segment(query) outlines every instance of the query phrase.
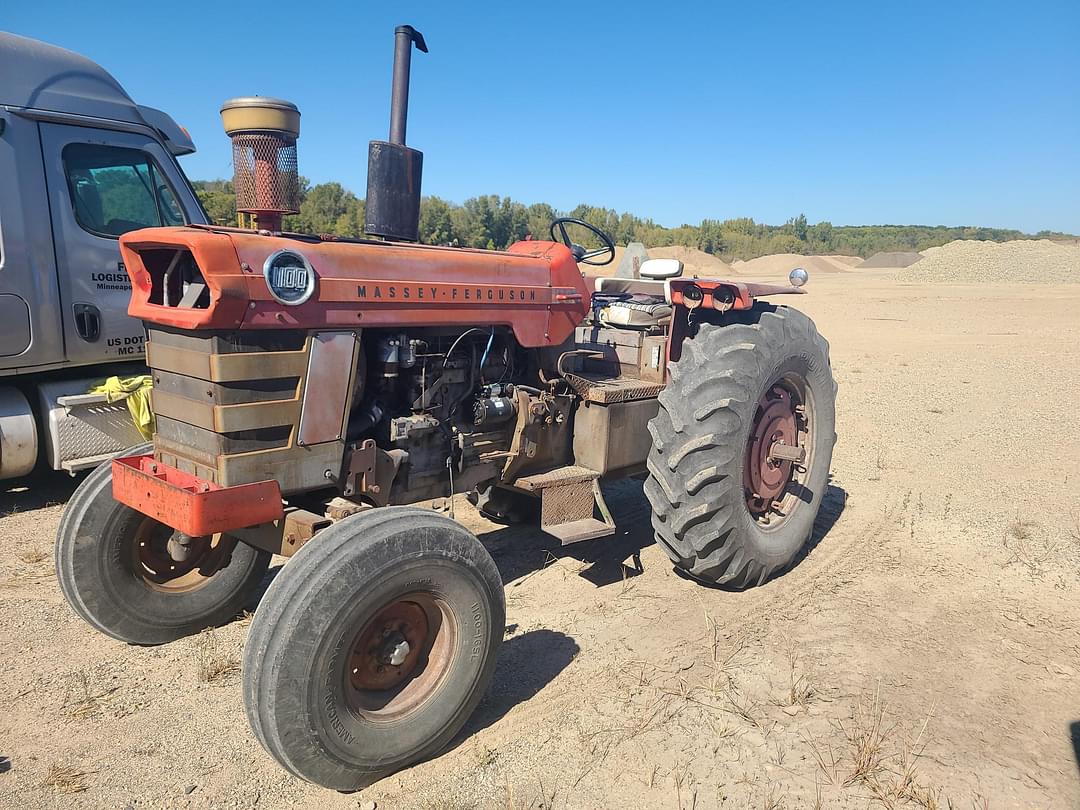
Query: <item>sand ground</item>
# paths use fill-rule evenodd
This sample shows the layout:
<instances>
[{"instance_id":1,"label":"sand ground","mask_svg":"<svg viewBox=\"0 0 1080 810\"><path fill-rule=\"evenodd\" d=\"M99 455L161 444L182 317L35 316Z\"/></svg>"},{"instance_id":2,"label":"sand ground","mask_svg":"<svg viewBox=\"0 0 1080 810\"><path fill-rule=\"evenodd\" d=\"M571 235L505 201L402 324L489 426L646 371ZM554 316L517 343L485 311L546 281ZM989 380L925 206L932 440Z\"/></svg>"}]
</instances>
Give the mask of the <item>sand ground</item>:
<instances>
[{"instance_id":1,"label":"sand ground","mask_svg":"<svg viewBox=\"0 0 1080 810\"><path fill-rule=\"evenodd\" d=\"M244 619L191 639L154 649L128 647L95 634L67 609L52 576L52 539L71 484L62 479L0 494L0 806L7 808L101 807L238 808L555 808L757 808L846 807L1064 808L1080 806L1080 619L1076 609L1080 555L1080 434L1074 401L1080 377L1080 287L910 285L895 282L889 270L816 276L806 297L789 300L813 316L831 343L840 399L832 484L808 554L791 572L745 594L707 589L676 576L651 539L640 483L624 482L607 491L621 529L616 539L561 549L535 530L488 525L463 506L457 511L491 550L506 583L508 625L494 686L449 752L351 796L329 792L291 778L266 756L246 728L236 667L248 629ZM644 571L636 575L622 562L640 548Z\"/></svg>"}]
</instances>

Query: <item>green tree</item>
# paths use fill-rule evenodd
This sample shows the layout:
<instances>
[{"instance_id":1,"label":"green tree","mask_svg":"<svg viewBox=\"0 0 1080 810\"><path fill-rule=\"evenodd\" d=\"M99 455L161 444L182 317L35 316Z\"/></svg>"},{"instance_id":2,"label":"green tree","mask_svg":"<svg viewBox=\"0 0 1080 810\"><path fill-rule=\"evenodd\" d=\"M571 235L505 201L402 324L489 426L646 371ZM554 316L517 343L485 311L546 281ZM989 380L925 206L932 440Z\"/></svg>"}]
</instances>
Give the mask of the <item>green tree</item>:
<instances>
[{"instance_id":1,"label":"green tree","mask_svg":"<svg viewBox=\"0 0 1080 810\"><path fill-rule=\"evenodd\" d=\"M437 197L424 197L420 207L420 240L427 244L446 244L503 249L529 235L537 239L548 239L550 222L561 215L583 219L611 236L619 245L641 240L648 248L675 245L694 246L727 260L750 259L769 253L838 253L865 257L880 251L921 251L956 239L1007 240L1026 237L1024 233L1010 229L910 225L838 226L826 221L810 224L803 213L780 225L768 225L747 217L722 220L704 219L697 225L664 226L631 213L583 203L564 213L543 202L526 206L510 198L497 195L482 195L468 199L459 205ZM285 229L352 237L364 235L364 201L334 181L313 186L300 177L301 213L286 218ZM236 224L232 183L217 180L192 183L213 223L227 225ZM571 236L595 245L586 234L576 231ZM1040 233L1039 237L1068 235Z\"/></svg>"}]
</instances>

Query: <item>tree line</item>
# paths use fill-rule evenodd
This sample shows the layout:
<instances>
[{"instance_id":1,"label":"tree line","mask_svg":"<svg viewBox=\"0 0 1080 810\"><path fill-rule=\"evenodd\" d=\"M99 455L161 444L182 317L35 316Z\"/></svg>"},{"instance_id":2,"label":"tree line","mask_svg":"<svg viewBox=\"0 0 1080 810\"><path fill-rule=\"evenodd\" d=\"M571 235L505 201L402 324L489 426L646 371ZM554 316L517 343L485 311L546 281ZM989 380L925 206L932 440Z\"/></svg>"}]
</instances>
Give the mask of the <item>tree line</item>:
<instances>
[{"instance_id":1,"label":"tree line","mask_svg":"<svg viewBox=\"0 0 1080 810\"><path fill-rule=\"evenodd\" d=\"M547 239L550 222L559 215L583 219L609 234L618 245L638 241L649 247L677 245L695 247L728 261L777 253L870 255L883 251L920 251L958 239L1002 241L1033 237L1015 229L906 225L839 226L826 222L810 224L802 213L781 225L769 225L747 218L721 220L703 219L700 224L666 227L633 214L582 204L569 211L558 211L546 203L525 204L497 195L481 195L457 204L432 195L421 199L420 242L430 244L499 249L529 237ZM301 177L301 202L299 214L285 217L283 227L289 231L357 238L364 235L364 201L335 181L313 185ZM225 180L192 182L209 218L216 224L235 225L237 221L232 183ZM1039 238L1064 235L1043 230L1034 236Z\"/></svg>"}]
</instances>

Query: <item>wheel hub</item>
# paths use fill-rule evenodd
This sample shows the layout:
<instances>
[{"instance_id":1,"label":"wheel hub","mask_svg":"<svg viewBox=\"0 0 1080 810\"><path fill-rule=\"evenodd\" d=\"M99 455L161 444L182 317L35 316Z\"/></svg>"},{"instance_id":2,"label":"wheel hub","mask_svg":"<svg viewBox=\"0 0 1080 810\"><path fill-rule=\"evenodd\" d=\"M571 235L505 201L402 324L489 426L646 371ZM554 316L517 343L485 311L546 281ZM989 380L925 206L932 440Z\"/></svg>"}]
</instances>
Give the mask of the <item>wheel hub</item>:
<instances>
[{"instance_id":1,"label":"wheel hub","mask_svg":"<svg viewBox=\"0 0 1080 810\"><path fill-rule=\"evenodd\" d=\"M388 690L397 687L413 673L420 659L420 655L428 636L429 628L427 616L423 608L415 602L402 600L388 605L371 620L360 635L350 657L350 680L354 688L362 690Z\"/></svg>"},{"instance_id":2,"label":"wheel hub","mask_svg":"<svg viewBox=\"0 0 1080 810\"><path fill-rule=\"evenodd\" d=\"M215 544L215 536L194 537L177 532L148 518L137 529L134 536L134 571L148 585L156 590L185 591L203 585L226 558L222 543Z\"/></svg>"},{"instance_id":3,"label":"wheel hub","mask_svg":"<svg viewBox=\"0 0 1080 810\"><path fill-rule=\"evenodd\" d=\"M767 513L786 490L792 474L793 462L790 458L799 452L798 409L789 392L779 385L774 385L759 399L746 451L744 470L744 483L748 507L755 516Z\"/></svg>"}]
</instances>

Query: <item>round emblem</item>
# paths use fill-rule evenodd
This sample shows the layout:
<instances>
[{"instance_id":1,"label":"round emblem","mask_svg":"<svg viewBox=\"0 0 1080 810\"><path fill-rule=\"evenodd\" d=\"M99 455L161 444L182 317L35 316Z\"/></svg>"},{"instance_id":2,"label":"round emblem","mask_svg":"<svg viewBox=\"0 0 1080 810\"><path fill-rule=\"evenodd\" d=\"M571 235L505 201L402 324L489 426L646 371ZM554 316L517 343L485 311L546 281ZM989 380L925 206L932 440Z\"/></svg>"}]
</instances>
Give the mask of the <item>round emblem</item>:
<instances>
[{"instance_id":1,"label":"round emblem","mask_svg":"<svg viewBox=\"0 0 1080 810\"><path fill-rule=\"evenodd\" d=\"M315 273L307 259L298 252L286 249L277 251L270 255L264 263L264 277L269 291L274 299L280 303L292 306L303 304L311 297L315 286Z\"/></svg>"}]
</instances>

